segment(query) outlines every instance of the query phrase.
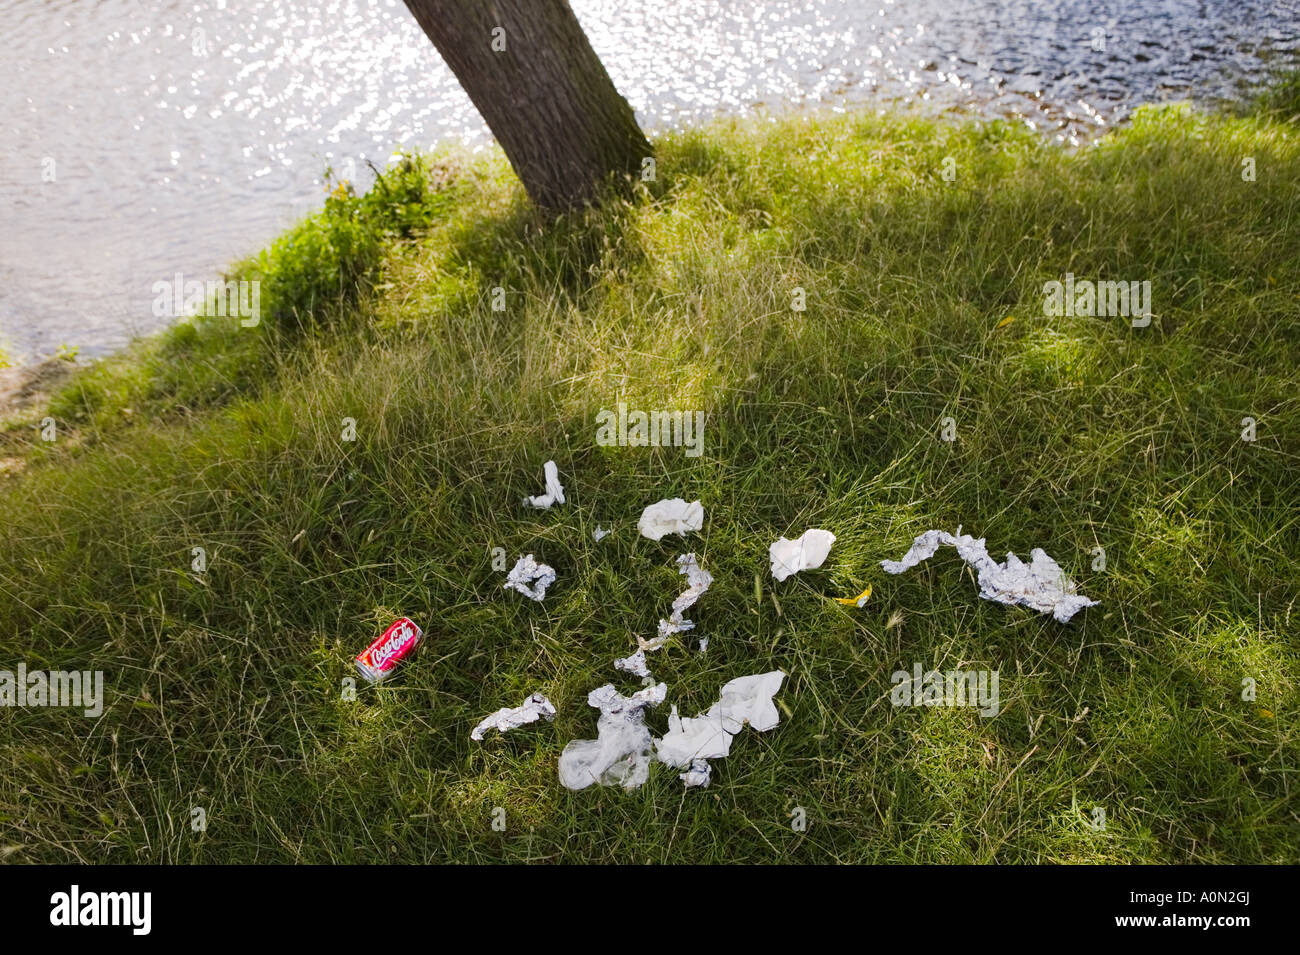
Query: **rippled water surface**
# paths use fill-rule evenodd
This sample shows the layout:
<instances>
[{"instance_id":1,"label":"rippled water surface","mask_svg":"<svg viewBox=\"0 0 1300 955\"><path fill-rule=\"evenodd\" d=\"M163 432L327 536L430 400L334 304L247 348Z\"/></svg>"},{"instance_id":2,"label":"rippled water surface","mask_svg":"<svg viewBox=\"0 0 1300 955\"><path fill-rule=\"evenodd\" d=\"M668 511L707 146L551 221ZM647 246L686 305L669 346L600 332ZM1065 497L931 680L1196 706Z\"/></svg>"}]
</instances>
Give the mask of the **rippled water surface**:
<instances>
[{"instance_id":1,"label":"rippled water surface","mask_svg":"<svg viewBox=\"0 0 1300 955\"><path fill-rule=\"evenodd\" d=\"M0 12L6 46L0 112L5 134L0 159L0 345L19 355L45 354L64 342L98 355L159 326L151 311L151 285L178 272L197 279L258 248L323 199L321 179L326 163L345 173L384 163L393 151L460 137L479 146L490 140L474 108L399 0L212 0L182 3L140 0L7 0ZM833 109L905 98L934 107L1019 118L1070 143L1117 123L1137 103L1174 98L1210 100L1235 94L1300 55L1300 0L1110 0L893 0L734 0L571 0L614 81L650 131L697 122L720 112L779 111L807 104Z\"/></svg>"}]
</instances>

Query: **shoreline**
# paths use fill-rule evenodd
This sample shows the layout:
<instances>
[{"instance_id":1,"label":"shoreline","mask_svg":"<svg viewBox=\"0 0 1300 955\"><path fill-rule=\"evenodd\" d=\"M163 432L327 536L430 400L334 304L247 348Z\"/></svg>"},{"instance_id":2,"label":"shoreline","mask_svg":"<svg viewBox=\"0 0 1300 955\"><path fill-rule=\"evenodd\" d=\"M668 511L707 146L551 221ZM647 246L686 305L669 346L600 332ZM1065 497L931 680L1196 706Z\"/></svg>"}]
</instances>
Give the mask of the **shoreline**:
<instances>
[{"instance_id":1,"label":"shoreline","mask_svg":"<svg viewBox=\"0 0 1300 955\"><path fill-rule=\"evenodd\" d=\"M830 103L767 106L736 112L721 112L697 126L661 128L649 131L652 138L693 133L708 135L710 130L728 122L789 124L792 120L815 123L831 121L838 115L869 115L962 125L1004 123L1028 129L1050 146L1068 152L1090 149L1129 124L1135 111L1145 108L1185 104L1198 111L1213 115L1249 105L1250 95L1244 92L1234 99L1190 90L1184 96L1125 104L1118 116L1103 118L1100 111L1083 108L1081 116L1064 103L1042 104L1043 113L1034 114L1029 107L1037 100L1032 94L997 87L979 101L946 103L926 96L885 97L877 101L853 101L842 109ZM72 340L88 359L80 368L121 355L137 343L165 333L179 321L174 317L169 324L133 335L118 345ZM32 368L56 357L53 352L42 355L0 350L0 363L7 359L11 368ZM255 255L299 223L321 213L323 200L259 243L255 242L245 255ZM450 138L415 150L422 155L463 148L463 139ZM1013 96L1025 101L1024 111L1002 101ZM235 262L212 273L196 269L208 278L230 271ZM6 411L5 386L0 382L0 416ZM499 146L489 137L488 149L499 151Z\"/></svg>"},{"instance_id":2,"label":"shoreline","mask_svg":"<svg viewBox=\"0 0 1300 955\"><path fill-rule=\"evenodd\" d=\"M53 356L49 356L32 362L0 367L0 420L48 401L56 389L82 367L76 362Z\"/></svg>"}]
</instances>

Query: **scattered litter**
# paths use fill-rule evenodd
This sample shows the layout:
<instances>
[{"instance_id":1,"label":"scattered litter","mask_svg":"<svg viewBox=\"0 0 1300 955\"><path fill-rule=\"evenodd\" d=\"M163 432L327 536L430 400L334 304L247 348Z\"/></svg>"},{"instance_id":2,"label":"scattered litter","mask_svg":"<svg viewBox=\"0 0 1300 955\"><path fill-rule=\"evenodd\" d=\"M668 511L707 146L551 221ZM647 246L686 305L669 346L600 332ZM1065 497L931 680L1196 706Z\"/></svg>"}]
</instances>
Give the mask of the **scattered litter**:
<instances>
[{"instance_id":1,"label":"scattered litter","mask_svg":"<svg viewBox=\"0 0 1300 955\"><path fill-rule=\"evenodd\" d=\"M836 538L834 534L820 529L810 529L795 540L789 540L784 537L780 538L770 546L771 573L778 582L783 581L793 574L808 569L815 569L823 564Z\"/></svg>"},{"instance_id":2,"label":"scattered litter","mask_svg":"<svg viewBox=\"0 0 1300 955\"><path fill-rule=\"evenodd\" d=\"M610 531L602 528L598 524L596 529L593 532L593 539L596 543L600 541L611 533Z\"/></svg>"},{"instance_id":3,"label":"scattered litter","mask_svg":"<svg viewBox=\"0 0 1300 955\"><path fill-rule=\"evenodd\" d=\"M747 723L760 733L772 729L779 723L780 713L771 699L781 686L785 675L782 670L733 679L722 687L719 700L706 713L693 718L680 718L674 705L669 718L669 732L656 743L657 758L667 765L677 768L690 768L680 776L687 787L708 786L711 773L707 760L728 756L732 739Z\"/></svg>"},{"instance_id":4,"label":"scattered litter","mask_svg":"<svg viewBox=\"0 0 1300 955\"><path fill-rule=\"evenodd\" d=\"M638 522L638 529L641 534L651 540L658 541L668 534L676 534L683 535L688 532L701 530L704 516L702 504L699 500L689 503L680 498L662 500L645 508Z\"/></svg>"},{"instance_id":5,"label":"scattered litter","mask_svg":"<svg viewBox=\"0 0 1300 955\"><path fill-rule=\"evenodd\" d=\"M559 480L557 466L553 460L544 463L544 471L546 490L543 495L525 498L525 504L538 509L549 509L554 503L565 504L564 489Z\"/></svg>"},{"instance_id":6,"label":"scattered litter","mask_svg":"<svg viewBox=\"0 0 1300 955\"><path fill-rule=\"evenodd\" d=\"M617 670L630 673L643 678L651 675L646 663L645 649L639 649L628 657L615 659L613 667Z\"/></svg>"},{"instance_id":7,"label":"scattered litter","mask_svg":"<svg viewBox=\"0 0 1300 955\"><path fill-rule=\"evenodd\" d=\"M693 552L677 557L679 573L687 575L688 587L674 602L672 611L668 620L660 619L658 627L658 635L650 640L637 636L638 649L632 655L614 660L615 669L642 677L650 677L645 654L662 648L672 635L694 629L694 621L683 619L683 613L692 606L714 581L712 575L700 567Z\"/></svg>"},{"instance_id":8,"label":"scattered litter","mask_svg":"<svg viewBox=\"0 0 1300 955\"><path fill-rule=\"evenodd\" d=\"M704 637L699 639L699 653L703 654L707 651L709 643L709 637Z\"/></svg>"},{"instance_id":9,"label":"scattered litter","mask_svg":"<svg viewBox=\"0 0 1300 955\"><path fill-rule=\"evenodd\" d=\"M680 573L687 576L688 588L672 603L672 611L668 620L660 619L658 627L658 635L663 638L692 629L696 626L693 621L683 619L683 615L713 583L712 575L700 567L694 553L687 553L676 558Z\"/></svg>"},{"instance_id":10,"label":"scattered litter","mask_svg":"<svg viewBox=\"0 0 1300 955\"><path fill-rule=\"evenodd\" d=\"M645 724L645 710L664 701L668 686L660 682L624 698L610 683L589 692L587 703L601 712L597 725L598 738L594 740L575 740L566 745L559 759L559 779L570 790L581 790L593 784L622 786L626 789L634 789L647 782L654 744L650 731Z\"/></svg>"},{"instance_id":11,"label":"scattered litter","mask_svg":"<svg viewBox=\"0 0 1300 955\"><path fill-rule=\"evenodd\" d=\"M508 575L507 581L503 586L507 589L514 589L529 598L539 602L543 601L547 588L556 580L556 573L549 565L536 563L532 553L520 558ZM527 586L535 581L533 586Z\"/></svg>"},{"instance_id":12,"label":"scattered litter","mask_svg":"<svg viewBox=\"0 0 1300 955\"><path fill-rule=\"evenodd\" d=\"M953 545L963 560L977 570L981 597L1007 605L1021 605L1043 613L1051 613L1060 623L1068 622L1080 609L1100 603L1075 592L1077 585L1066 577L1059 565L1040 548L1031 549L1031 564L1025 565L1014 553L1008 552L1005 565L994 561L987 552L984 540L961 534L960 525L955 535L939 530L930 530L915 538L910 550L898 561L882 561L881 565L888 573L899 574L934 555L940 545Z\"/></svg>"},{"instance_id":13,"label":"scattered litter","mask_svg":"<svg viewBox=\"0 0 1300 955\"><path fill-rule=\"evenodd\" d=\"M516 708L501 708L480 722L471 732L471 740L482 741L485 731L494 728L503 733L523 725L531 723L543 718L550 722L556 714L556 709L546 696L540 693L534 693L527 698L522 705Z\"/></svg>"},{"instance_id":14,"label":"scattered litter","mask_svg":"<svg viewBox=\"0 0 1300 955\"><path fill-rule=\"evenodd\" d=\"M872 588L869 584L861 594L856 597L844 598L834 598L839 603L848 606L856 606L859 608L863 607L872 594Z\"/></svg>"}]
</instances>

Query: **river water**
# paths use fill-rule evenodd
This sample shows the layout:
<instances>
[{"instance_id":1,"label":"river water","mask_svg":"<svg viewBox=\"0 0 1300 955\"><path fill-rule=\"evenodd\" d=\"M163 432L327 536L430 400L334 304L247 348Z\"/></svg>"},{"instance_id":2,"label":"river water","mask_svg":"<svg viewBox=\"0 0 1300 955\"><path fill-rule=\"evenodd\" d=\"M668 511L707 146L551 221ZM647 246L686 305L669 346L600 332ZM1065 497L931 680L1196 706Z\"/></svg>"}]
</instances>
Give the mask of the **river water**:
<instances>
[{"instance_id":1,"label":"river water","mask_svg":"<svg viewBox=\"0 0 1300 955\"><path fill-rule=\"evenodd\" d=\"M400 0L6 0L0 11L7 75L0 87L0 349L29 359L67 344L87 355L104 354L163 323L152 315L152 285L175 276L203 278L260 247L323 200L323 171L328 164L366 185L366 160L382 166L394 151L460 138L478 149L491 141L474 109ZM570 0L602 61L648 131L697 123L720 113L777 113L794 108L844 109L903 100L936 110L1015 118L1069 144L1088 140L1143 102L1190 98L1204 103L1232 97L1300 58L1300 0L611 0Z\"/></svg>"}]
</instances>

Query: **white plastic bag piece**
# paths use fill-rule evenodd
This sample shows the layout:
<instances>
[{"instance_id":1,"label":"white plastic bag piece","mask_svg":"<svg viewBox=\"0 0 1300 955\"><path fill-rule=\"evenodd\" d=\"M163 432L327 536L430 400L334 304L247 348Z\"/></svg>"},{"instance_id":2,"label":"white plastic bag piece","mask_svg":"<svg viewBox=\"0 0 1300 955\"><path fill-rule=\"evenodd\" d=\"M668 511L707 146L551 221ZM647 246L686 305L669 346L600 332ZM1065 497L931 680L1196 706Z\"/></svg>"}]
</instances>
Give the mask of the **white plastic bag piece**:
<instances>
[{"instance_id":1,"label":"white plastic bag piece","mask_svg":"<svg viewBox=\"0 0 1300 955\"><path fill-rule=\"evenodd\" d=\"M611 533L609 530L604 529L598 524L592 535L594 542L599 542Z\"/></svg>"},{"instance_id":2,"label":"white plastic bag piece","mask_svg":"<svg viewBox=\"0 0 1300 955\"><path fill-rule=\"evenodd\" d=\"M520 558L508 575L504 588L516 590L525 596L539 602L543 601L547 588L556 580L556 572L549 565L537 563L531 553Z\"/></svg>"},{"instance_id":3,"label":"white plastic bag piece","mask_svg":"<svg viewBox=\"0 0 1300 955\"><path fill-rule=\"evenodd\" d=\"M660 682L624 698L611 683L592 691L588 696L588 705L601 710L597 725L598 738L594 740L574 740L567 745L559 757L559 779L567 789L580 790L592 785L620 785L627 789L637 788L647 781L653 752L654 740L645 724L645 710L665 700L667 685Z\"/></svg>"},{"instance_id":4,"label":"white plastic bag piece","mask_svg":"<svg viewBox=\"0 0 1300 955\"><path fill-rule=\"evenodd\" d=\"M546 489L544 494L525 498L525 504L538 509L548 509L555 503L565 504L564 490L558 476L558 469L553 459L544 464L544 473Z\"/></svg>"},{"instance_id":5,"label":"white plastic bag piece","mask_svg":"<svg viewBox=\"0 0 1300 955\"><path fill-rule=\"evenodd\" d=\"M771 573L776 581L781 582L793 574L808 569L815 569L823 564L836 538L834 534L821 529L809 529L797 539L791 541L782 536L770 546Z\"/></svg>"},{"instance_id":6,"label":"white plastic bag piece","mask_svg":"<svg viewBox=\"0 0 1300 955\"><path fill-rule=\"evenodd\" d=\"M694 621L683 619L684 612L696 603L699 598L711 585L713 581L712 575L700 567L694 553L687 553L676 558L680 574L686 575L688 586L686 590L674 600L669 620L659 620L658 637L665 638L694 628Z\"/></svg>"},{"instance_id":7,"label":"white plastic bag piece","mask_svg":"<svg viewBox=\"0 0 1300 955\"><path fill-rule=\"evenodd\" d=\"M680 718L674 706L669 718L669 731L656 744L657 759L666 764L678 768L691 767L681 777L687 787L708 786L711 770L706 760L728 756L733 736L739 733L746 723L762 733L773 728L779 723L780 714L772 699L781 686L786 674L779 670L734 679L722 687L719 700L705 713L693 718Z\"/></svg>"},{"instance_id":8,"label":"white plastic bag piece","mask_svg":"<svg viewBox=\"0 0 1300 955\"><path fill-rule=\"evenodd\" d=\"M704 515L702 504L699 500L689 503L680 498L662 500L645 508L638 522L638 529L641 534L651 540L658 541L668 534L676 534L683 535L691 531L698 531L702 529Z\"/></svg>"},{"instance_id":9,"label":"white plastic bag piece","mask_svg":"<svg viewBox=\"0 0 1300 955\"><path fill-rule=\"evenodd\" d=\"M550 722L556 714L556 709L545 695L538 693L533 693L517 708L501 708L480 722L471 732L471 740L481 741L486 731L493 728L503 733L520 726L531 723L543 718Z\"/></svg>"},{"instance_id":10,"label":"white plastic bag piece","mask_svg":"<svg viewBox=\"0 0 1300 955\"><path fill-rule=\"evenodd\" d=\"M1013 553L1008 552L1006 562L1001 564L993 560L986 551L985 540L962 534L959 525L957 536L941 530L930 530L916 537L909 551L898 561L882 561L881 566L887 573L898 574L933 556L940 545L954 546L962 559L977 571L981 597L1007 605L1019 605L1044 613L1050 613L1059 622L1066 623L1080 610L1100 603L1076 592L1077 585L1067 577L1057 563L1040 548L1031 549L1031 562L1027 565Z\"/></svg>"}]
</instances>

